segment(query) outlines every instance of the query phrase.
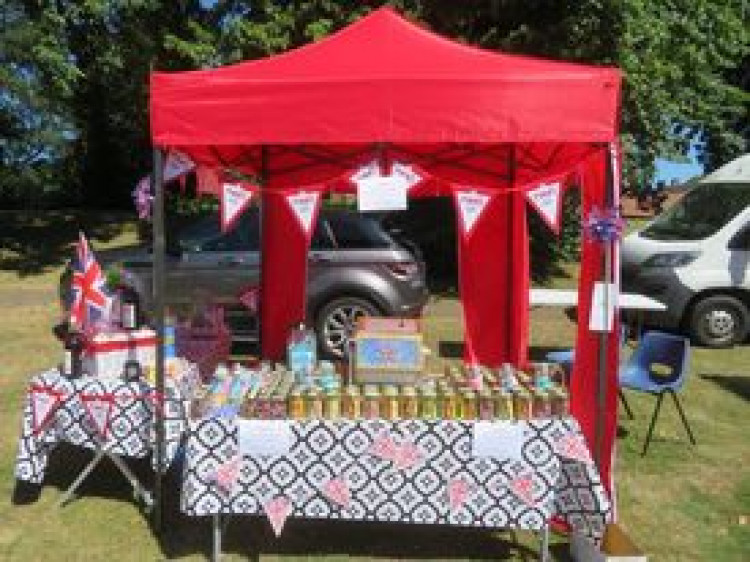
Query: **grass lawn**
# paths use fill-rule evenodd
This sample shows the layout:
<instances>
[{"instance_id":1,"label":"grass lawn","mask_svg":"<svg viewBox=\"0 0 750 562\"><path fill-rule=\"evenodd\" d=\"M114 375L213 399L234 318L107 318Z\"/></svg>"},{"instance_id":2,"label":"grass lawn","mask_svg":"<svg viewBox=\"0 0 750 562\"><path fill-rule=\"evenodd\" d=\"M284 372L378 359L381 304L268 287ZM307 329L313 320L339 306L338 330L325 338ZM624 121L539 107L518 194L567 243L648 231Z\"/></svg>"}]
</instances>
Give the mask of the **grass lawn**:
<instances>
[{"instance_id":1,"label":"grass lawn","mask_svg":"<svg viewBox=\"0 0 750 562\"><path fill-rule=\"evenodd\" d=\"M133 503L127 486L115 470L103 464L82 487L85 497L60 510L54 504L89 457L72 448L60 448L51 461L47 481L38 498L28 502L18 492L13 476L22 398L29 375L56 364L61 353L49 330L59 314L55 293L57 275L82 222L97 248L134 242L135 226L107 218L58 213L41 221L25 215L0 213L0 355L4 362L4 375L0 382L0 492L6 500L0 504L0 560L160 560L168 556L182 560L205 560L211 540L208 522L178 516L175 504L169 507L167 539L161 544L155 539L144 516ZM616 473L620 522L653 560L698 560L735 561L750 560L750 396L750 345L728 350L693 350L690 379L683 393L683 404L699 444L691 448L671 402L665 401L647 458L639 455L653 406L652 397L628 395L637 419L621 418ZM251 554L263 560L366 560L371 559L534 560L536 545L532 537L520 532L520 549L508 542L508 534L446 528L291 521L281 539L274 539L265 521L245 517L230 525L226 537L226 559L245 559ZM431 348L448 360L456 360L461 339L460 306L454 298L435 297L429 308L426 335ZM561 309L532 309L532 356L546 349L568 347L573 344L574 328ZM554 286L574 286L575 266L569 266L570 277L555 279ZM563 538L556 538L555 560L565 560ZM147 466L136 462L134 467L147 477ZM173 477L169 489L178 491Z\"/></svg>"}]
</instances>

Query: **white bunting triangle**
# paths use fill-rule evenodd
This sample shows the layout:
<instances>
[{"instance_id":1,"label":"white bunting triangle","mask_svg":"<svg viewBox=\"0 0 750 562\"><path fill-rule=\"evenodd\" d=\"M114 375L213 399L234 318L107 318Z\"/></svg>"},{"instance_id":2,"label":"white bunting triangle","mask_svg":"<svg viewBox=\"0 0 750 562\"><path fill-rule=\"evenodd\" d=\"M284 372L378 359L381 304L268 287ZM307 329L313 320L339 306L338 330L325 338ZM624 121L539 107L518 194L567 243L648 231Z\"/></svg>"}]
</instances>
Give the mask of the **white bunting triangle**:
<instances>
[{"instance_id":1,"label":"white bunting triangle","mask_svg":"<svg viewBox=\"0 0 750 562\"><path fill-rule=\"evenodd\" d=\"M537 187L526 192L526 196L531 205L535 208L547 225L557 234L559 234L560 225L561 207L562 181L555 181L548 183L540 183Z\"/></svg>"},{"instance_id":2,"label":"white bunting triangle","mask_svg":"<svg viewBox=\"0 0 750 562\"><path fill-rule=\"evenodd\" d=\"M299 222L305 235L310 239L314 223L317 216L318 207L320 200L320 194L317 192L300 192L293 195L287 195L286 199L289 205Z\"/></svg>"},{"instance_id":3,"label":"white bunting triangle","mask_svg":"<svg viewBox=\"0 0 750 562\"><path fill-rule=\"evenodd\" d=\"M230 230L237 220L251 203L253 192L244 188L240 183L223 183L221 191L221 227L223 232Z\"/></svg>"},{"instance_id":4,"label":"white bunting triangle","mask_svg":"<svg viewBox=\"0 0 750 562\"><path fill-rule=\"evenodd\" d=\"M32 424L34 433L39 433L46 425L62 400L62 394L50 388L34 388L31 392Z\"/></svg>"},{"instance_id":5,"label":"white bunting triangle","mask_svg":"<svg viewBox=\"0 0 750 562\"><path fill-rule=\"evenodd\" d=\"M194 162L189 157L183 153L178 151L169 151L165 160L163 175L164 181L167 182L184 175L191 171L195 166Z\"/></svg>"},{"instance_id":6,"label":"white bunting triangle","mask_svg":"<svg viewBox=\"0 0 750 562\"><path fill-rule=\"evenodd\" d=\"M491 196L474 191L455 191L454 194L459 216L459 222L463 235L468 238L482 214L491 198Z\"/></svg>"},{"instance_id":7,"label":"white bunting triangle","mask_svg":"<svg viewBox=\"0 0 750 562\"><path fill-rule=\"evenodd\" d=\"M102 438L106 439L112 409L114 402L114 397L110 395L90 395L82 394L81 397L84 407L95 429Z\"/></svg>"}]
</instances>

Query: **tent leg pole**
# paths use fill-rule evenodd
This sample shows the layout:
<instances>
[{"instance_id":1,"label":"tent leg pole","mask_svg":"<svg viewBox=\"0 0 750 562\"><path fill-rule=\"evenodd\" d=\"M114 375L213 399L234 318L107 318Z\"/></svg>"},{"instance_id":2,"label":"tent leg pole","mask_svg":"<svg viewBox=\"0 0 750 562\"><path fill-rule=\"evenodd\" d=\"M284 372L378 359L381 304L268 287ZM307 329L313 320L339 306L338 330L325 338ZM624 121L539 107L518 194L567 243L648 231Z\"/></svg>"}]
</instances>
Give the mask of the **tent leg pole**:
<instances>
[{"instance_id":1,"label":"tent leg pole","mask_svg":"<svg viewBox=\"0 0 750 562\"><path fill-rule=\"evenodd\" d=\"M156 354L156 384L157 400L164 396L164 312L165 272L165 231L163 169L163 153L156 147L153 151L152 190L154 194L153 213L153 286L154 319L157 337ZM156 459L155 467L153 525L157 533L161 533L163 520L163 496L162 479L164 458L163 457L165 432L162 408L156 407L154 413L156 445L154 452Z\"/></svg>"}]
</instances>

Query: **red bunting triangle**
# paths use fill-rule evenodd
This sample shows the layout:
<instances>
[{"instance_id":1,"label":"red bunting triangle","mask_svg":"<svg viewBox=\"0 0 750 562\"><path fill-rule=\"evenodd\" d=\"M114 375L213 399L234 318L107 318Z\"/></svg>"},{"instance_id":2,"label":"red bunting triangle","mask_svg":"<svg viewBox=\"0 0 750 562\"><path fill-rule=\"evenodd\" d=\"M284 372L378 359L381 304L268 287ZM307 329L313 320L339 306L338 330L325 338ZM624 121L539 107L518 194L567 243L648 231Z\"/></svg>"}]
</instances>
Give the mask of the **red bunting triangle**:
<instances>
[{"instance_id":1,"label":"red bunting triangle","mask_svg":"<svg viewBox=\"0 0 750 562\"><path fill-rule=\"evenodd\" d=\"M94 428L102 438L106 440L112 411L115 401L114 395L110 394L91 394L81 393L81 400L84 407Z\"/></svg>"},{"instance_id":2,"label":"red bunting triangle","mask_svg":"<svg viewBox=\"0 0 750 562\"><path fill-rule=\"evenodd\" d=\"M31 389L30 395L32 419L32 429L34 434L40 433L46 426L54 413L63 401L65 394L64 392L50 387L34 385Z\"/></svg>"}]
</instances>

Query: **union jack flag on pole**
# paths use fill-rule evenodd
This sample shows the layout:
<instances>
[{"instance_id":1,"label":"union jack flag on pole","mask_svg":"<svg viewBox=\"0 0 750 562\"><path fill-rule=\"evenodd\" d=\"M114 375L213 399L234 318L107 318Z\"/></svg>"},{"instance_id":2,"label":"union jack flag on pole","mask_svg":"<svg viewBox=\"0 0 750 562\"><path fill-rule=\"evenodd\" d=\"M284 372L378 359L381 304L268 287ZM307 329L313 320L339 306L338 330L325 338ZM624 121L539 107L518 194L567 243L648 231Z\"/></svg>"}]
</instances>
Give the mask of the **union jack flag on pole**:
<instances>
[{"instance_id":1,"label":"union jack flag on pole","mask_svg":"<svg viewBox=\"0 0 750 562\"><path fill-rule=\"evenodd\" d=\"M100 322L108 322L110 318L113 299L106 287L106 281L84 234L79 232L79 241L76 247L76 256L72 263L73 273L71 288L73 297L70 309L70 323L85 331Z\"/></svg>"}]
</instances>

